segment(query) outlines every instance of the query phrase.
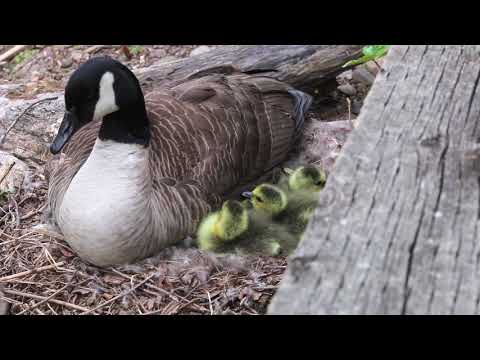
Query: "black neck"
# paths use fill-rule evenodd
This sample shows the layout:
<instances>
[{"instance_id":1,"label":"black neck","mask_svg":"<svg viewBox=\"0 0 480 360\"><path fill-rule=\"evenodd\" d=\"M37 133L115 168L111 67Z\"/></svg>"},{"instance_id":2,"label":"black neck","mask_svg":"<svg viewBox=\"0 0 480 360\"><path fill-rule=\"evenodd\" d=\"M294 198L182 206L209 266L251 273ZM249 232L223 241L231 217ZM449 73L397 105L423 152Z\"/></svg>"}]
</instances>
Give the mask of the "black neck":
<instances>
[{"instance_id":1,"label":"black neck","mask_svg":"<svg viewBox=\"0 0 480 360\"><path fill-rule=\"evenodd\" d=\"M144 107L138 106L122 110L117 111L104 117L101 126L98 137L102 140L110 140L122 143L130 143L148 146L150 139L150 123Z\"/></svg>"}]
</instances>

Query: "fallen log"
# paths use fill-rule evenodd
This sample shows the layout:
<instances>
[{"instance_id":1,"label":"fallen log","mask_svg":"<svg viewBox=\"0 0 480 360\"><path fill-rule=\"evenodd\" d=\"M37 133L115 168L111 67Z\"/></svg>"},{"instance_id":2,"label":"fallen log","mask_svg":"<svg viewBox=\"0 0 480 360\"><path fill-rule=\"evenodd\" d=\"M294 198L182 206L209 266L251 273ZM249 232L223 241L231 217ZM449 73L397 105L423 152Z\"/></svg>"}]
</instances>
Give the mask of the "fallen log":
<instances>
[{"instance_id":1,"label":"fallen log","mask_svg":"<svg viewBox=\"0 0 480 360\"><path fill-rule=\"evenodd\" d=\"M134 70L139 79L144 90L148 91L153 87L170 86L190 75L208 68L233 66L243 71L273 70L265 74L287 82L298 88L311 93L322 90L339 73L345 70L341 68L345 62L358 57L361 53L361 45L262 45L260 46L224 46L199 55L184 59L166 62L160 62L147 68ZM27 107L40 100L47 98L58 97L58 99L43 102L34 106L25 114L18 121L5 138L3 148L21 159L43 160L49 156L48 147L57 129L64 110L64 106L62 93L51 93L39 95L33 99L8 99L8 92L12 85L0 87L0 138L6 132L9 127Z\"/></svg>"},{"instance_id":2,"label":"fallen log","mask_svg":"<svg viewBox=\"0 0 480 360\"><path fill-rule=\"evenodd\" d=\"M136 72L143 87L156 86L161 86L186 77L191 74L206 68L230 65L244 71L273 70L267 74L279 80L287 82L295 87L310 93L320 90L323 85L344 70L342 66L349 59L357 58L361 53L362 46L356 45L257 45L253 46L224 46L196 56L167 63L161 63Z\"/></svg>"},{"instance_id":3,"label":"fallen log","mask_svg":"<svg viewBox=\"0 0 480 360\"><path fill-rule=\"evenodd\" d=\"M26 49L27 49L28 45L17 45L15 46L1 54L0 55L0 62L7 61L14 57L15 56L19 53Z\"/></svg>"},{"instance_id":4,"label":"fallen log","mask_svg":"<svg viewBox=\"0 0 480 360\"><path fill-rule=\"evenodd\" d=\"M269 314L478 314L480 295L480 244L479 240L480 185L480 97L478 89L480 76L480 46L394 46L386 58L383 72L379 74L366 100L358 121L359 125L351 134L336 163L315 214L296 253L290 259L285 277L269 308Z\"/></svg>"}]
</instances>

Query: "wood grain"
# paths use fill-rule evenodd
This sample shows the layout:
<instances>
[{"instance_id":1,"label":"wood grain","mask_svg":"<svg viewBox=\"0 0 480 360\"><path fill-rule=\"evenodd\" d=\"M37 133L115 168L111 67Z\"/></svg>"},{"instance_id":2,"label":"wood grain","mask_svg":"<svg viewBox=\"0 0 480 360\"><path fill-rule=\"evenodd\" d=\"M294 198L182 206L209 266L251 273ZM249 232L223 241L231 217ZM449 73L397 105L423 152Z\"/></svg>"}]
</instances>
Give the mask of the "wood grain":
<instances>
[{"instance_id":1,"label":"wood grain","mask_svg":"<svg viewBox=\"0 0 480 360\"><path fill-rule=\"evenodd\" d=\"M480 138L479 122L480 98L478 87L480 76L480 46L394 46L385 60L385 73L379 74L359 116L359 125L348 140L320 199L320 204L299 248L290 260L286 275L269 308L270 314L478 314L480 295L479 267L480 253L478 228L480 213Z\"/></svg>"}]
</instances>

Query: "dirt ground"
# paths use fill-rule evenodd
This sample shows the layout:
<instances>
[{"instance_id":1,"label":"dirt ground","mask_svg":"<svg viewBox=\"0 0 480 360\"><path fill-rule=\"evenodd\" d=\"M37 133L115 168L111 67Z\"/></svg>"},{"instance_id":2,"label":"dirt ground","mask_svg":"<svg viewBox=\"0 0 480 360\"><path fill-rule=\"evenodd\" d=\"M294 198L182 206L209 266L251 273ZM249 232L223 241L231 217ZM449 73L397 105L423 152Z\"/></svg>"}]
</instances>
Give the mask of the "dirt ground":
<instances>
[{"instance_id":1,"label":"dirt ground","mask_svg":"<svg viewBox=\"0 0 480 360\"><path fill-rule=\"evenodd\" d=\"M152 46L134 45L57 45L53 46L33 45L7 62L0 63L0 84L15 83L28 84L27 88L31 88L32 94L59 90L63 89L70 74L83 62L93 56L110 55L134 69L148 66L157 61L169 57L181 58L190 56L190 52L198 47L194 45L156 45ZM13 46L0 45L0 54ZM211 50L215 46L209 46Z\"/></svg>"},{"instance_id":2,"label":"dirt ground","mask_svg":"<svg viewBox=\"0 0 480 360\"><path fill-rule=\"evenodd\" d=\"M76 256L65 241L37 227L43 222L42 215L48 187L43 162L27 163L33 175L23 182L21 189L13 196L0 200L0 313L5 307L12 314L264 314L287 266L287 258L215 256L190 248L171 248L154 257L133 265L103 269L88 265ZM36 45L0 64L0 84L25 84L24 90L19 96L26 97L40 93L63 90L70 74L84 61L90 57L105 54L111 55L133 68L144 67L167 57L187 57L199 46L171 45L141 46L113 45L104 46L76 45ZM304 161L319 162L331 168L353 124L354 120L371 85L346 74L338 79L339 86L350 84L351 88L333 91L329 96L315 100L320 109L309 116L303 141L294 153ZM11 47L0 45L0 55ZM334 126L325 127L324 122L333 122ZM330 153L323 158L318 153Z\"/></svg>"}]
</instances>

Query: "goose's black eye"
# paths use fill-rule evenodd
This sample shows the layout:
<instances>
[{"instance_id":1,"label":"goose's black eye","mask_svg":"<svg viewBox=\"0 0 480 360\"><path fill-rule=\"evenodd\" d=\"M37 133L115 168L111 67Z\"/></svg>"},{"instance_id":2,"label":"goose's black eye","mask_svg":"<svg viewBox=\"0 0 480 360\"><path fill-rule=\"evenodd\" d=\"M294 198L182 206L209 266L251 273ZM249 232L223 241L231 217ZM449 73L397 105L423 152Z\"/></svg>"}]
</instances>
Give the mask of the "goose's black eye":
<instances>
[{"instance_id":1,"label":"goose's black eye","mask_svg":"<svg viewBox=\"0 0 480 360\"><path fill-rule=\"evenodd\" d=\"M263 201L260 197L256 196L253 197L259 202L263 202Z\"/></svg>"},{"instance_id":2,"label":"goose's black eye","mask_svg":"<svg viewBox=\"0 0 480 360\"><path fill-rule=\"evenodd\" d=\"M86 99L88 102L91 102L95 101L96 97L96 95L94 94L89 94Z\"/></svg>"}]
</instances>

